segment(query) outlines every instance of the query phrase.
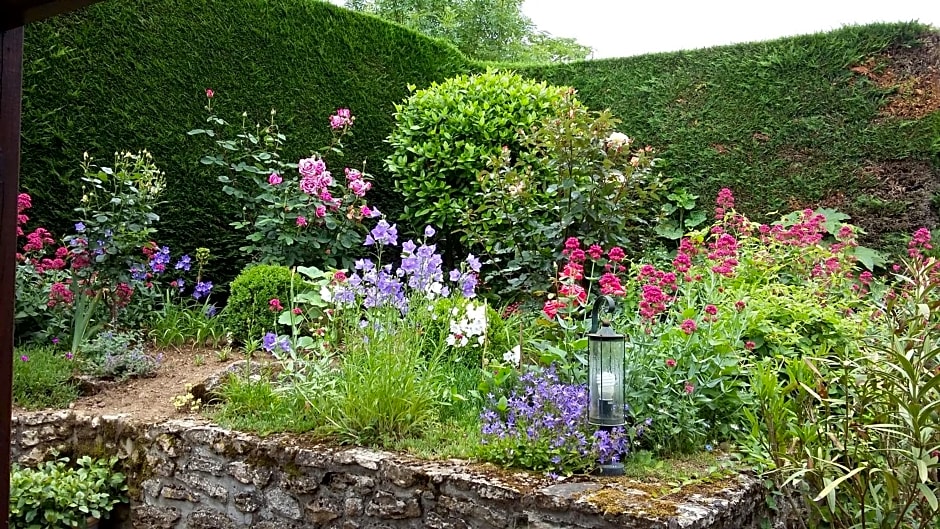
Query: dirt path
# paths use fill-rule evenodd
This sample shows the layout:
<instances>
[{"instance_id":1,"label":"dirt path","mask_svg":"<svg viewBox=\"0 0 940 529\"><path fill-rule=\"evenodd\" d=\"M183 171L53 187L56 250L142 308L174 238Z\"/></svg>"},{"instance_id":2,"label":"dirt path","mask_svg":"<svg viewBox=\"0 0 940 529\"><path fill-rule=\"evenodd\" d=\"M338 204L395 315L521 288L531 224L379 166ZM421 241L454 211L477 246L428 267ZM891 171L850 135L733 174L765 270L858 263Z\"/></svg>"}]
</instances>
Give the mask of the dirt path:
<instances>
[{"instance_id":1,"label":"dirt path","mask_svg":"<svg viewBox=\"0 0 940 529\"><path fill-rule=\"evenodd\" d=\"M97 394L81 397L73 404L72 409L83 413L99 415L110 414L131 414L136 421L149 422L158 422L169 418L186 416L187 412L177 412L173 404L173 397L188 393L187 385L194 385L219 372L238 360L240 356L234 353L224 362L220 361L214 350L194 350L188 348L163 350L164 360L155 377L130 380L110 387Z\"/></svg>"}]
</instances>

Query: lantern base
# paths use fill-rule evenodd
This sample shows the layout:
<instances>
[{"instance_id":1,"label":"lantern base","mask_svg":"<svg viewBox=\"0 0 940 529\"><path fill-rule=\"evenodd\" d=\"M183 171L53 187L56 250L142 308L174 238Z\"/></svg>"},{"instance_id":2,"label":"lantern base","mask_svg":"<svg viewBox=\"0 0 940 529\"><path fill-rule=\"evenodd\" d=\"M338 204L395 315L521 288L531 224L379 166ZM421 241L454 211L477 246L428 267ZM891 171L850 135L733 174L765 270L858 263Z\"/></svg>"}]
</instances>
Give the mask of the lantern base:
<instances>
[{"instance_id":1,"label":"lantern base","mask_svg":"<svg viewBox=\"0 0 940 529\"><path fill-rule=\"evenodd\" d=\"M603 476L622 476L625 474L624 465L621 463L610 463L608 464L601 464L595 472L596 475Z\"/></svg>"}]
</instances>

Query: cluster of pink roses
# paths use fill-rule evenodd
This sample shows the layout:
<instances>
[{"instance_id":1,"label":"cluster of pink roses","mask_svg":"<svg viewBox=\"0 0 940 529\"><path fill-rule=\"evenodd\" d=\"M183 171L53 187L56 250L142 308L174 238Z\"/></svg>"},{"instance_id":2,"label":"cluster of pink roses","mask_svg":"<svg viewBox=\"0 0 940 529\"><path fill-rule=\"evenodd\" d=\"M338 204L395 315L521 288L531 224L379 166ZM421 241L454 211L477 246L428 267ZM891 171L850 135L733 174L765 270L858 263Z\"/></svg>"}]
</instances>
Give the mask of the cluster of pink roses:
<instances>
[{"instance_id":1,"label":"cluster of pink roses","mask_svg":"<svg viewBox=\"0 0 940 529\"><path fill-rule=\"evenodd\" d=\"M329 120L331 128L335 130L339 129L343 129L353 124L355 117L351 115L351 111L347 108L339 108L335 114L330 116Z\"/></svg>"}]
</instances>

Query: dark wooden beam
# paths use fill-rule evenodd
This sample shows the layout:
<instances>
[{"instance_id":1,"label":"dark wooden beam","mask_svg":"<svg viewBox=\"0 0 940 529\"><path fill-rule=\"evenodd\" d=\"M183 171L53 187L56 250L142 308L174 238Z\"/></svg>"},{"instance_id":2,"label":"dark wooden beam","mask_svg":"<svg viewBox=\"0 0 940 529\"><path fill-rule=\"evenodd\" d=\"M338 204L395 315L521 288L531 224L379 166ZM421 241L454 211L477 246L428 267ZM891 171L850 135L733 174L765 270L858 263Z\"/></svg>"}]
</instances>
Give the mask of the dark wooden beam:
<instances>
[{"instance_id":1,"label":"dark wooden beam","mask_svg":"<svg viewBox=\"0 0 940 529\"><path fill-rule=\"evenodd\" d=\"M100 0L0 0L0 30L10 29L48 18L60 14L76 10L96 2Z\"/></svg>"},{"instance_id":2,"label":"dark wooden beam","mask_svg":"<svg viewBox=\"0 0 940 529\"><path fill-rule=\"evenodd\" d=\"M11 458L10 453L12 398L13 347L16 253L17 239L16 234L20 147L22 81L23 27L0 31L0 527L8 527Z\"/></svg>"}]
</instances>

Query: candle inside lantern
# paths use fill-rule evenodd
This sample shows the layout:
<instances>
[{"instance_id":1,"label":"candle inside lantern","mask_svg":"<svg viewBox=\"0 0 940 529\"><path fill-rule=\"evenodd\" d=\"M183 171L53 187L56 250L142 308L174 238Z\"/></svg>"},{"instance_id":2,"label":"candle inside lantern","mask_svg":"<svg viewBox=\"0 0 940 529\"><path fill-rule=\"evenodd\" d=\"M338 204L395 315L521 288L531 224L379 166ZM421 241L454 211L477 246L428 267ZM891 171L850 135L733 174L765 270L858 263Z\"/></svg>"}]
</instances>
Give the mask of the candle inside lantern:
<instances>
[{"instance_id":1,"label":"candle inside lantern","mask_svg":"<svg viewBox=\"0 0 940 529\"><path fill-rule=\"evenodd\" d=\"M616 378L614 374L610 372L603 372L597 375L597 384L600 391L600 400L612 400L614 397L614 391L616 384Z\"/></svg>"}]
</instances>

